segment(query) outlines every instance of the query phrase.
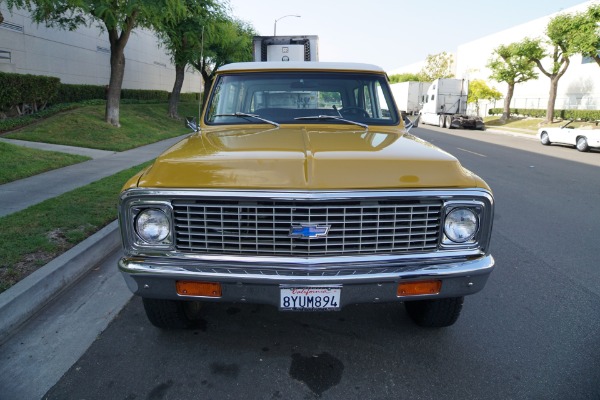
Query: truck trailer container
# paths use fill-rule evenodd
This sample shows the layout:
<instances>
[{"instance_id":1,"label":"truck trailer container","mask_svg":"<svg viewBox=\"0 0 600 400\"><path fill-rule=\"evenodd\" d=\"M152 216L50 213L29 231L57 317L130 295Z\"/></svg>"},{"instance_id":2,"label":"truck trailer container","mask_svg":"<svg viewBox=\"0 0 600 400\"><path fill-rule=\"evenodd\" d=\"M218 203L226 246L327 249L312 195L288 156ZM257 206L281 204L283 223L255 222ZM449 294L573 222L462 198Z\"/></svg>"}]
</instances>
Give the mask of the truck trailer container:
<instances>
[{"instance_id":1,"label":"truck trailer container","mask_svg":"<svg viewBox=\"0 0 600 400\"><path fill-rule=\"evenodd\" d=\"M406 82L391 84L390 87L394 97L397 106L400 111L410 115L415 115L419 113L423 104L424 104L427 91L432 84L428 82L406 81Z\"/></svg>"},{"instance_id":2,"label":"truck trailer container","mask_svg":"<svg viewBox=\"0 0 600 400\"><path fill-rule=\"evenodd\" d=\"M253 61L318 61L318 36L314 35L299 35L295 36L255 36L253 39Z\"/></svg>"}]
</instances>

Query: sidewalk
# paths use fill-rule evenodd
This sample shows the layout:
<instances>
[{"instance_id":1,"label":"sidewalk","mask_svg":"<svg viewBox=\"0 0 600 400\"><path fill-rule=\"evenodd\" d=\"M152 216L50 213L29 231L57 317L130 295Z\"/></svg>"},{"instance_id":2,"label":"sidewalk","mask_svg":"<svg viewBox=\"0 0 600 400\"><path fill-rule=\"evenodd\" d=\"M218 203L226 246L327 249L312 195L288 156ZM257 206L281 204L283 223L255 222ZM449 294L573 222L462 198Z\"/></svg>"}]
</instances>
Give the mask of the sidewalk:
<instances>
[{"instance_id":1,"label":"sidewalk","mask_svg":"<svg viewBox=\"0 0 600 400\"><path fill-rule=\"evenodd\" d=\"M0 294L0 345L50 301L89 271L120 246L120 238L116 220L62 255L56 258L7 290ZM153 159L165 150L188 135L181 136L119 153L69 147L69 151L73 154L93 155L95 159L44 173L0 186L0 217L25 209L35 204ZM27 142L27 146L49 150L63 151L66 146L59 146L40 143Z\"/></svg>"},{"instance_id":2,"label":"sidewalk","mask_svg":"<svg viewBox=\"0 0 600 400\"><path fill-rule=\"evenodd\" d=\"M26 142L28 147L34 147L39 149L48 150L62 151L66 148L72 153L95 157L94 159L81 163L50 171L24 179L0 185L0 217L25 209L31 206L69 191L153 159L166 149L184 138L187 134L123 152L110 152L65 146L52 145L41 143ZM14 144L19 144L24 141L10 141Z\"/></svg>"}]
</instances>

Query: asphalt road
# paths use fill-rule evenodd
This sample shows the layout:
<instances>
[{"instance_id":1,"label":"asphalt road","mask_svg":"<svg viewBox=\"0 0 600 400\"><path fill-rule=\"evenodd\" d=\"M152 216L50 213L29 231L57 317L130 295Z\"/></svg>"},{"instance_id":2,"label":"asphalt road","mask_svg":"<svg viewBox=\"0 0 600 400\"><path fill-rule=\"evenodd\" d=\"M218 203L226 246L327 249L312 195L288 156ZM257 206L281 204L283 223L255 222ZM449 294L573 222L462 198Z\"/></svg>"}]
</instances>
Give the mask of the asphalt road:
<instances>
[{"instance_id":1,"label":"asphalt road","mask_svg":"<svg viewBox=\"0 0 600 400\"><path fill-rule=\"evenodd\" d=\"M202 326L196 330L167 332L154 329L146 320L140 299L134 297L88 350L43 398L54 399L459 399L600 399L600 264L598 260L600 237L600 152L583 154L566 147L544 147L535 141L486 133L417 128L413 133L458 156L464 166L481 175L493 188L497 204L492 244L496 267L484 291L466 298L463 313L454 327L436 330L418 328L410 322L401 304L350 306L337 313L281 313L269 306L207 304Z\"/></svg>"}]
</instances>

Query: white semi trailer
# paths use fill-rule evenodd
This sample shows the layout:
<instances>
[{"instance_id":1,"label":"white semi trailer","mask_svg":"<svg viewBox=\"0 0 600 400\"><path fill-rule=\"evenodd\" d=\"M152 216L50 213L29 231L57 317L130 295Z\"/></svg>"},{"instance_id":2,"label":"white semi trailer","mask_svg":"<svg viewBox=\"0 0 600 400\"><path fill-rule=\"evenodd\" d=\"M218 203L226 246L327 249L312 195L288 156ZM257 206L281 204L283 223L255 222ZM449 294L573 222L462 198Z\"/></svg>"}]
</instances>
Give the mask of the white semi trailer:
<instances>
[{"instance_id":1,"label":"white semi trailer","mask_svg":"<svg viewBox=\"0 0 600 400\"><path fill-rule=\"evenodd\" d=\"M425 101L420 112L420 122L425 124L436 125L443 128L453 129L454 128L463 128L485 130L485 125L481 117L469 116L466 114L469 85L469 81L464 79L445 78L433 81L427 91Z\"/></svg>"},{"instance_id":2,"label":"white semi trailer","mask_svg":"<svg viewBox=\"0 0 600 400\"><path fill-rule=\"evenodd\" d=\"M428 82L407 81L405 82L391 84L390 88L394 97L397 106L400 111L410 115L417 115L421 109L422 104L424 103L427 92L432 83Z\"/></svg>"}]
</instances>

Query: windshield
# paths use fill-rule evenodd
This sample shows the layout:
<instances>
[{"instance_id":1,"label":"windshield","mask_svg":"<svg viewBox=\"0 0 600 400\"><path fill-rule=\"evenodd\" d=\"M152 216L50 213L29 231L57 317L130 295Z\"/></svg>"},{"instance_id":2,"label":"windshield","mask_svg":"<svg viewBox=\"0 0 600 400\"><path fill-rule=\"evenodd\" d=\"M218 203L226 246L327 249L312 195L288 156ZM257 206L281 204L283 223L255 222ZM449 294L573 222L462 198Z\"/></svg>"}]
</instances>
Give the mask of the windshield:
<instances>
[{"instance_id":1,"label":"windshield","mask_svg":"<svg viewBox=\"0 0 600 400\"><path fill-rule=\"evenodd\" d=\"M342 123L346 120L368 125L398 125L398 118L385 76L377 74L334 72L276 72L270 71L220 76L216 82L205 118L205 123L210 125L227 124L251 124L271 122L283 124ZM325 115L339 118L323 118Z\"/></svg>"}]
</instances>

